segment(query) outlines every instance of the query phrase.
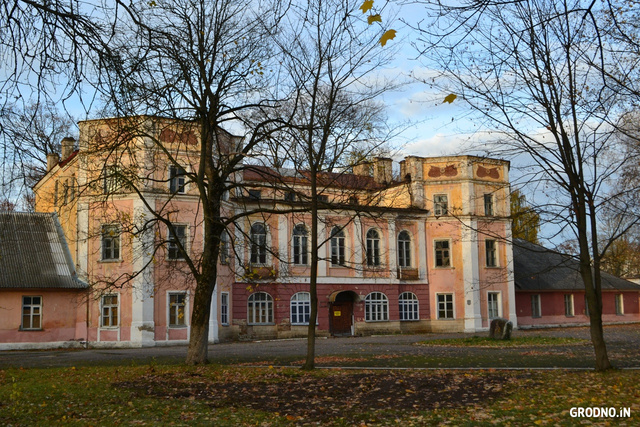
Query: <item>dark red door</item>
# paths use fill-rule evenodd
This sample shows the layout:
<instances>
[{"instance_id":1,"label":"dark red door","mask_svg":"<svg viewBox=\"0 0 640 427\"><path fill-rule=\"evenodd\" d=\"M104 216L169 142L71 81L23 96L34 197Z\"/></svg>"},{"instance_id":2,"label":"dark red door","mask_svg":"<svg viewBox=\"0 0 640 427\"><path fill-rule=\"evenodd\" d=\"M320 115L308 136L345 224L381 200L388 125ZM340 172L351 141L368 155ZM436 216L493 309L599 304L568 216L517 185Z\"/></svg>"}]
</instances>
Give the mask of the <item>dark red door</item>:
<instances>
[{"instance_id":1,"label":"dark red door","mask_svg":"<svg viewBox=\"0 0 640 427\"><path fill-rule=\"evenodd\" d=\"M352 331L353 302L349 301L332 302L330 313L331 333L336 336L340 336L351 335Z\"/></svg>"}]
</instances>

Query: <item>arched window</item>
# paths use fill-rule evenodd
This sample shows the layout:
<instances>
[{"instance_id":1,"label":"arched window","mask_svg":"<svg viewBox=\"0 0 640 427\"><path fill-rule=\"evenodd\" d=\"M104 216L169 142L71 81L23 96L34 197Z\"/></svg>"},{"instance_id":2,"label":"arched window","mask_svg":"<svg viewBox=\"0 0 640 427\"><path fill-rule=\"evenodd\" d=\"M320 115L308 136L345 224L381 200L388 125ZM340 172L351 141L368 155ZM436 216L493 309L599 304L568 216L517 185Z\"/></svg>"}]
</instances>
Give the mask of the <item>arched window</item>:
<instances>
[{"instance_id":1,"label":"arched window","mask_svg":"<svg viewBox=\"0 0 640 427\"><path fill-rule=\"evenodd\" d=\"M388 306L388 300L387 296L383 293L379 292L372 292L365 297L365 321L389 321Z\"/></svg>"},{"instance_id":2,"label":"arched window","mask_svg":"<svg viewBox=\"0 0 640 427\"><path fill-rule=\"evenodd\" d=\"M411 239L409 233L406 231L401 231L398 236L398 263L399 267L403 268L407 268L411 267Z\"/></svg>"},{"instance_id":3,"label":"arched window","mask_svg":"<svg viewBox=\"0 0 640 427\"><path fill-rule=\"evenodd\" d=\"M417 297L414 293L410 292L405 292L399 295L399 321L412 321L419 320L419 302Z\"/></svg>"},{"instance_id":4,"label":"arched window","mask_svg":"<svg viewBox=\"0 0 640 427\"><path fill-rule=\"evenodd\" d=\"M308 292L298 292L292 296L290 303L291 324L298 325L308 325L310 317L311 308L310 293Z\"/></svg>"},{"instance_id":5,"label":"arched window","mask_svg":"<svg viewBox=\"0 0 640 427\"><path fill-rule=\"evenodd\" d=\"M294 227L293 234L293 263L297 265L308 265L308 233L306 228L303 224L299 224Z\"/></svg>"},{"instance_id":6,"label":"arched window","mask_svg":"<svg viewBox=\"0 0 640 427\"><path fill-rule=\"evenodd\" d=\"M273 299L270 294L263 292L258 292L249 296L248 301L248 313L247 320L249 325L271 324L274 322L273 315Z\"/></svg>"},{"instance_id":7,"label":"arched window","mask_svg":"<svg viewBox=\"0 0 640 427\"><path fill-rule=\"evenodd\" d=\"M251 228L250 239L251 237L251 255L250 259L252 264L266 264L267 256L267 234L265 225L262 223L254 223Z\"/></svg>"},{"instance_id":8,"label":"arched window","mask_svg":"<svg viewBox=\"0 0 640 427\"><path fill-rule=\"evenodd\" d=\"M344 266L346 262L345 249L345 233L341 228L336 226L332 229L331 234L331 264L334 266Z\"/></svg>"},{"instance_id":9,"label":"arched window","mask_svg":"<svg viewBox=\"0 0 640 427\"><path fill-rule=\"evenodd\" d=\"M367 266L371 267L375 267L380 266L380 239L378 231L374 229L370 229L367 233L366 238L366 260Z\"/></svg>"}]
</instances>

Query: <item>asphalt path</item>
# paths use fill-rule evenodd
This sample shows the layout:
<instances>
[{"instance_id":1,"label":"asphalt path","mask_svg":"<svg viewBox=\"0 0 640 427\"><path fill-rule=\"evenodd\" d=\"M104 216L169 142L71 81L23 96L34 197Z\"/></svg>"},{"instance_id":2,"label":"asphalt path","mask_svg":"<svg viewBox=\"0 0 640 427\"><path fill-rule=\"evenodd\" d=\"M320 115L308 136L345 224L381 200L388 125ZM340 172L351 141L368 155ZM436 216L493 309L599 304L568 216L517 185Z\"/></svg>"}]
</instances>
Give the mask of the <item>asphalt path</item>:
<instances>
[{"instance_id":1,"label":"asphalt path","mask_svg":"<svg viewBox=\"0 0 640 427\"><path fill-rule=\"evenodd\" d=\"M146 364L155 361L163 363L180 363L186 358L187 346L155 346L157 347L116 349L70 349L27 351L0 351L0 369L8 368L67 367L74 366L101 365ZM481 355L486 354L489 358L496 349L436 347L414 345L418 342L444 338L460 338L487 333L464 334L451 334L392 335L359 337L318 338L316 342L316 355L320 357L359 356L392 356L396 355L411 356L436 356L446 351L446 356L463 356L471 351ZM272 360L277 361L285 359L289 361L303 360L306 354L306 339L301 339L222 343L209 346L209 358L212 363L235 364L268 363ZM631 355L625 366L640 366L640 356L634 357L640 347L640 324L605 326L605 336L609 350ZM572 337L589 339L589 329L585 327L528 330L515 330L513 336L543 336ZM589 348L585 345L585 351L590 352Z\"/></svg>"}]
</instances>

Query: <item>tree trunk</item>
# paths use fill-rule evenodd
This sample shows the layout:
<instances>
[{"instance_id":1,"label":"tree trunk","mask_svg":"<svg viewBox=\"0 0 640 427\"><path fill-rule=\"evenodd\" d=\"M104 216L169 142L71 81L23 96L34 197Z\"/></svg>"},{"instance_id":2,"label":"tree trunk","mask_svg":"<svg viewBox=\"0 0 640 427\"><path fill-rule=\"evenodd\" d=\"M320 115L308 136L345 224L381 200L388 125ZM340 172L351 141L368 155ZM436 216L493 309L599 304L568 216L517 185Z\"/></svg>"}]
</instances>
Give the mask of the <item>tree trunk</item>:
<instances>
[{"instance_id":1,"label":"tree trunk","mask_svg":"<svg viewBox=\"0 0 640 427\"><path fill-rule=\"evenodd\" d=\"M208 363L208 345L209 325L213 287L204 282L198 281L193 302L193 310L191 318L191 327L188 351L187 353L186 364L191 365L205 364Z\"/></svg>"}]
</instances>

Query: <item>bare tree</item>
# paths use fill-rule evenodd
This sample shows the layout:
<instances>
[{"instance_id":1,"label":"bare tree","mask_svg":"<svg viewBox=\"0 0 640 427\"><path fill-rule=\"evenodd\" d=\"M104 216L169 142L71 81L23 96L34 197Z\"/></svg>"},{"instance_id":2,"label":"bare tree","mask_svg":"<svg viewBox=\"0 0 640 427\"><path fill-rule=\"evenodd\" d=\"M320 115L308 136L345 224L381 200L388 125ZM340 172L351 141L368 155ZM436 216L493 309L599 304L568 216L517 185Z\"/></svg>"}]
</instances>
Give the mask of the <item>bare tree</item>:
<instances>
[{"instance_id":1,"label":"bare tree","mask_svg":"<svg viewBox=\"0 0 640 427\"><path fill-rule=\"evenodd\" d=\"M637 222L637 217L628 218L633 212L625 201L631 189L613 187L630 158L616 148L615 130L621 114L629 103L628 92L620 92L621 83L631 85L636 74L619 61L619 47L606 31L605 10L596 10L590 2L561 3L543 0L524 2L471 2L453 5L441 4L433 10L438 18L438 25L423 30L425 59L433 60L444 74L435 80L435 84L456 95L478 113L477 117L492 129L498 141L486 148L493 155L501 155L530 160L528 185L536 191L536 197L530 200L545 222L574 233L579 248L578 256L590 312L591 336L595 352L595 364L598 371L610 368L602 327L601 260L608 246ZM603 210L615 203L620 218L625 218L605 240L599 234L599 222ZM616 152L617 156L606 155L608 150Z\"/></svg>"},{"instance_id":2,"label":"bare tree","mask_svg":"<svg viewBox=\"0 0 640 427\"><path fill-rule=\"evenodd\" d=\"M308 202L311 219L310 248L310 282L311 310L307 338L307 357L303 369L314 369L316 320L318 309L317 285L319 249L331 238L319 235L320 213L348 206L354 216L365 210L357 204L366 205L374 204L362 190L341 178L368 157L381 154L383 143L391 132L386 128L383 107L378 99L381 94L392 89L394 85L382 77L379 73L392 56L393 49L380 47L379 40L384 31L381 27L368 25L364 20L359 1L312 1L293 4L282 33L275 39L284 59L281 87L287 100L278 111L280 129L272 134L270 150L281 164L293 168L300 176L304 176L304 186L290 187L300 198ZM387 181L391 183L390 160Z\"/></svg>"}]
</instances>

